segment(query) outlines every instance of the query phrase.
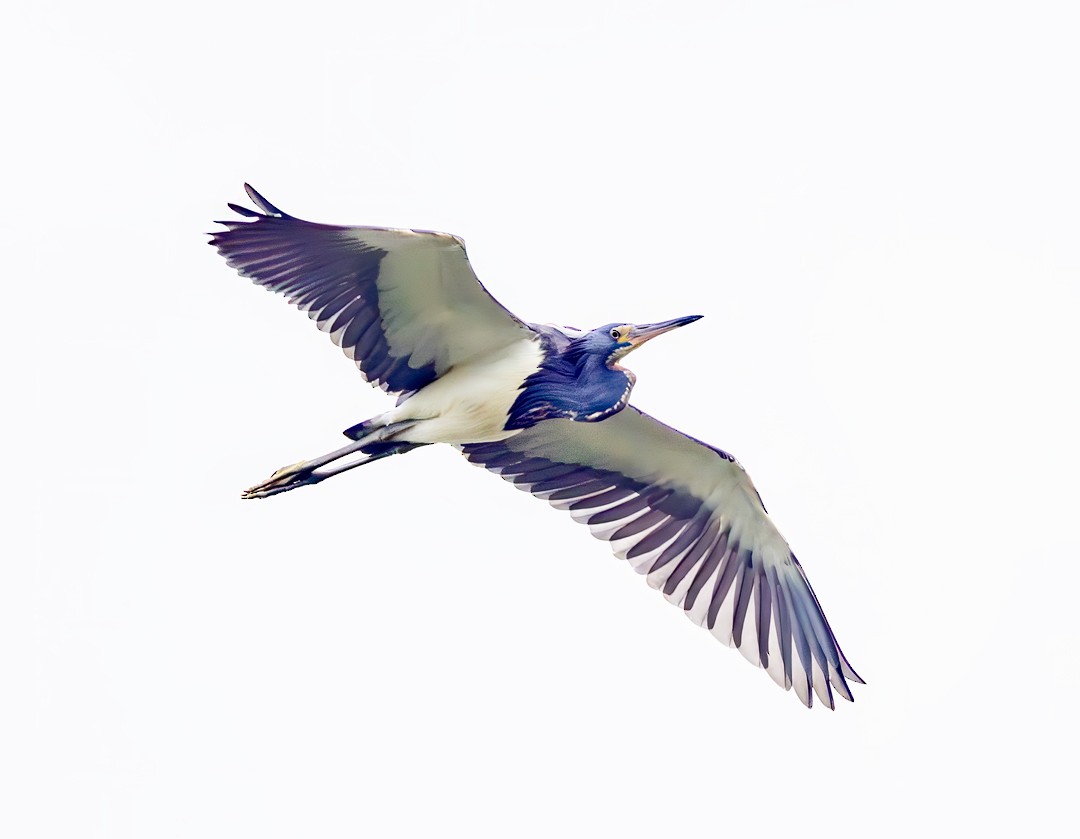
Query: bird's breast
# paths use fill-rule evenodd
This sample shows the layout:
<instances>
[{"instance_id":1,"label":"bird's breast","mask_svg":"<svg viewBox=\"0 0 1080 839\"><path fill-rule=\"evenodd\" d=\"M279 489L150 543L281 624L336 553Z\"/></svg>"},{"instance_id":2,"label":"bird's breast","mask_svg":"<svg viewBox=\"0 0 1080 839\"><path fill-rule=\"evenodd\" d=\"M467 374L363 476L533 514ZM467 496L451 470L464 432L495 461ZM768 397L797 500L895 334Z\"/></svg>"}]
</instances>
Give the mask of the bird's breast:
<instances>
[{"instance_id":1,"label":"bird's breast","mask_svg":"<svg viewBox=\"0 0 1080 839\"><path fill-rule=\"evenodd\" d=\"M566 369L559 365L548 363L528 378L521 392L511 407L507 423L508 428L523 429L547 419L568 419L578 422L595 422L600 421L622 410L628 402L635 380L633 374L623 368L611 368L601 364L579 368Z\"/></svg>"}]
</instances>

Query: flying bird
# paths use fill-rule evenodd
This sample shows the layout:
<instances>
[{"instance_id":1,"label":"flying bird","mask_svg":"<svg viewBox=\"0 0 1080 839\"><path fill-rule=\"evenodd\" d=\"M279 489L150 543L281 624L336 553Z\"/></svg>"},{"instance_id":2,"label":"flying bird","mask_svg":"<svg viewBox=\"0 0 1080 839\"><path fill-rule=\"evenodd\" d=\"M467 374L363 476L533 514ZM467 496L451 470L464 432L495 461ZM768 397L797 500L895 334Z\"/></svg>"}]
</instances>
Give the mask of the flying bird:
<instances>
[{"instance_id":1,"label":"flying bird","mask_svg":"<svg viewBox=\"0 0 1080 839\"><path fill-rule=\"evenodd\" d=\"M834 691L851 702L850 682L863 682L845 658L798 560L770 519L751 480L733 456L667 426L628 403L636 377L620 363L632 351L656 337L700 319L695 315L646 324L615 322L587 331L524 322L499 304L475 277L460 237L431 231L318 224L289 216L245 184L256 210L229 203L242 219L226 221L210 242L239 274L286 298L307 314L358 367L363 378L397 397L396 407L344 430L351 443L326 455L283 468L243 493L244 499L264 498L316 483L363 465L438 442L453 445L470 461L573 516L696 623L742 654L811 708L814 695L834 709Z\"/></svg>"}]
</instances>

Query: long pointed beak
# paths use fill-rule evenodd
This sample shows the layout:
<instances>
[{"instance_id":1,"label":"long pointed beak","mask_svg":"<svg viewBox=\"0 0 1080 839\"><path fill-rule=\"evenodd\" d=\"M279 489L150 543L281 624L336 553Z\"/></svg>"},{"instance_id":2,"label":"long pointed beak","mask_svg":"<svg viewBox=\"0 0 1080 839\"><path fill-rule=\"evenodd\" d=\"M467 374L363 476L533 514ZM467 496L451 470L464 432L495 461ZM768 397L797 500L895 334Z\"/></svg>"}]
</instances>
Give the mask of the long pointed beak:
<instances>
[{"instance_id":1,"label":"long pointed beak","mask_svg":"<svg viewBox=\"0 0 1080 839\"><path fill-rule=\"evenodd\" d=\"M626 339L634 348L639 346L657 336L701 319L701 315L691 315L651 324L634 325Z\"/></svg>"}]
</instances>

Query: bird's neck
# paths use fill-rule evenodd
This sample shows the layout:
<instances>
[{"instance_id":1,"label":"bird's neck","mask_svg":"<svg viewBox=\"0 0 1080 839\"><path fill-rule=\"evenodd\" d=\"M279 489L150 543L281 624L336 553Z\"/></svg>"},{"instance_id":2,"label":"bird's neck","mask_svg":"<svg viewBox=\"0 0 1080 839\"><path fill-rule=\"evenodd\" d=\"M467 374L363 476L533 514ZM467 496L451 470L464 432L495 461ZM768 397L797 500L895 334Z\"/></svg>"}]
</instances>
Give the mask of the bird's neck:
<instances>
[{"instance_id":1,"label":"bird's neck","mask_svg":"<svg viewBox=\"0 0 1080 839\"><path fill-rule=\"evenodd\" d=\"M549 353L539 368L523 382L521 391L508 414L506 429L526 428L546 419L564 418L582 422L597 422L622 410L628 402L635 380L633 373L616 365L608 365L605 359L595 354L571 352Z\"/></svg>"}]
</instances>

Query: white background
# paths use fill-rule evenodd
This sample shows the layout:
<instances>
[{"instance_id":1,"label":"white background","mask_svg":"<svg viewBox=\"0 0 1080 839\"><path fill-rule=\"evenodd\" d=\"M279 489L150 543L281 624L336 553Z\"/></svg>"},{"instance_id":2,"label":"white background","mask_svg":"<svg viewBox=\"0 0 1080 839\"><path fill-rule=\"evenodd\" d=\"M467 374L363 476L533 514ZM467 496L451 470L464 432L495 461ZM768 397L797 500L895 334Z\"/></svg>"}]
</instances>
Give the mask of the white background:
<instances>
[{"instance_id":1,"label":"white background","mask_svg":"<svg viewBox=\"0 0 1080 839\"><path fill-rule=\"evenodd\" d=\"M166 13L141 4L21 4L3 23L3 160L4 554L0 568L0 833L10 837L936 835L945 831L1061 834L1072 820L1077 748L1077 381L1080 262L1080 30L1074 3L370 3L185 3ZM739 456L805 567L848 657L867 680L852 705L809 711L680 615L570 519L467 464L451 449L428 449L264 502L240 502L239 491L282 465L341 445L340 430L389 406L302 315L230 271L204 240L247 179L288 212L318 221L437 228L464 236L477 274L504 304L527 319L580 325L707 316L632 356L638 406Z\"/></svg>"}]
</instances>

